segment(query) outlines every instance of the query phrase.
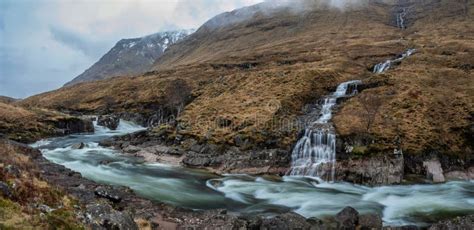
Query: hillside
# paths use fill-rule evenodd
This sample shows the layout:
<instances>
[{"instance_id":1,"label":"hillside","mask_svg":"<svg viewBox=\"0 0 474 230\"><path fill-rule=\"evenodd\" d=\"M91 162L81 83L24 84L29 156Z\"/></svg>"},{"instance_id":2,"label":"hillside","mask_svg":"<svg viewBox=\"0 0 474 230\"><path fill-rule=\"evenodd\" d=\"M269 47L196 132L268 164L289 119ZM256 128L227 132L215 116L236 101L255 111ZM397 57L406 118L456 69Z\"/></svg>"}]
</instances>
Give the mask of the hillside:
<instances>
[{"instance_id":1,"label":"hillside","mask_svg":"<svg viewBox=\"0 0 474 230\"><path fill-rule=\"evenodd\" d=\"M92 122L88 123L79 118L48 109L40 108L24 108L19 106L0 102L0 135L5 135L6 138L25 143L36 141L42 138L54 136L59 136L72 133L85 132L93 132Z\"/></svg>"},{"instance_id":2,"label":"hillside","mask_svg":"<svg viewBox=\"0 0 474 230\"><path fill-rule=\"evenodd\" d=\"M247 140L255 146L274 144L284 148L291 148L301 127L280 125L294 122L303 112L301 108L306 104L313 103L334 89L340 83L347 80L358 79L365 81L363 93L343 103L334 121L338 133L349 141L369 134L371 142L358 142L367 152L375 153L392 149L396 139L402 138L402 148L411 154L436 153L470 156L472 152L473 77L472 72L473 60L473 1L404 1L396 4L391 1L366 1L343 9L311 1L303 1L299 7L258 5L217 16L206 23L184 41L169 48L165 54L155 62L152 72L133 78L125 77L91 83L83 83L34 96L21 102L22 105L33 106L39 105L54 109L79 111L86 113L138 112L150 117L163 109L169 100L166 88L178 79L190 87L192 98L181 103L188 103L180 115L179 134L213 142L235 144L236 140ZM376 124L369 130L364 130L364 117L360 98L366 95L381 95L383 103L376 117ZM373 74L372 69L375 64L396 56L409 48L417 48L417 53L383 74ZM406 29L397 28L396 15L404 8L409 9L406 19Z\"/></svg>"},{"instance_id":3,"label":"hillside","mask_svg":"<svg viewBox=\"0 0 474 230\"><path fill-rule=\"evenodd\" d=\"M66 84L66 86L76 84L82 82L92 81L111 78L118 76L129 76L145 72L151 67L155 60L161 56L168 47L182 40L195 30L180 30L176 31L162 32L138 38L124 39L120 40L117 44L94 64L84 72Z\"/></svg>"}]
</instances>

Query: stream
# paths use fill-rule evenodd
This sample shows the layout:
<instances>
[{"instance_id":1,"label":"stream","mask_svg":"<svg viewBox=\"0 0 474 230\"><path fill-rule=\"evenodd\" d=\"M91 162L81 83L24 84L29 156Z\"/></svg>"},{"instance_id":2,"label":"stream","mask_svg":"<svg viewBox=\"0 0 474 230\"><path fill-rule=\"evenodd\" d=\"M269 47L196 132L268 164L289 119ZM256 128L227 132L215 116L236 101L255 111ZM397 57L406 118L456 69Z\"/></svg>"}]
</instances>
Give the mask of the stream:
<instances>
[{"instance_id":1,"label":"stream","mask_svg":"<svg viewBox=\"0 0 474 230\"><path fill-rule=\"evenodd\" d=\"M460 181L431 185L411 185L368 187L341 182L335 183L326 183L316 177L288 176L282 177L239 175L217 175L201 170L176 167L155 163L146 163L139 159L122 155L115 150L99 146L98 142L110 137L135 132L144 128L122 120L117 130L113 131L97 125L95 134L72 135L42 140L30 146L40 149L45 158L52 162L62 165L74 171L81 173L83 177L100 183L130 187L138 195L149 199L192 209L207 209L224 208L233 213L250 215L254 214L273 215L290 211L296 212L306 217L324 217L334 215L346 206L352 206L361 213L377 212L382 216L385 225L402 225L415 224L421 226L436 222L440 219L460 215L474 214L474 181ZM82 149L73 149L72 145L84 142L87 146Z\"/></svg>"}]
</instances>

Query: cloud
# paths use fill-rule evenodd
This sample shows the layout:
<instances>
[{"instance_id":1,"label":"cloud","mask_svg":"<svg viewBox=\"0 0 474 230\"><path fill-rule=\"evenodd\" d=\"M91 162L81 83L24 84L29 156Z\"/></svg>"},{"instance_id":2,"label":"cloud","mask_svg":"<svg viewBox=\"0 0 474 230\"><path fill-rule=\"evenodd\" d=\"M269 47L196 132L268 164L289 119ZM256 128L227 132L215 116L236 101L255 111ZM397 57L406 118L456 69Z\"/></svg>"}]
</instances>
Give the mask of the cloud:
<instances>
[{"instance_id":1,"label":"cloud","mask_svg":"<svg viewBox=\"0 0 474 230\"><path fill-rule=\"evenodd\" d=\"M92 58L99 56L105 52L103 42L97 42L89 40L86 36L80 34L73 31L62 28L51 26L50 31L54 39L55 40L73 49L76 49L82 52L86 55Z\"/></svg>"},{"instance_id":2,"label":"cloud","mask_svg":"<svg viewBox=\"0 0 474 230\"><path fill-rule=\"evenodd\" d=\"M96 61L120 39L125 38L138 37L166 30L195 28L217 14L263 1L263 0L113 0L99 0L95 1L85 0L66 1L60 0L0 0L0 95L23 97L57 88L81 73Z\"/></svg>"}]
</instances>

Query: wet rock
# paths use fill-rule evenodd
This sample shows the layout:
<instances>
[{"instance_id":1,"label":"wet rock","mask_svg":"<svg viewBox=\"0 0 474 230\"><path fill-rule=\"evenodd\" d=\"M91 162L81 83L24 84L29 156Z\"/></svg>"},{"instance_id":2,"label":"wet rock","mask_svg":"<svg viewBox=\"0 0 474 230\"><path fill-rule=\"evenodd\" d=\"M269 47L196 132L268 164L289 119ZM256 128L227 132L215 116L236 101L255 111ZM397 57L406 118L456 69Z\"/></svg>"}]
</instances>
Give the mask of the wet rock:
<instances>
[{"instance_id":1,"label":"wet rock","mask_svg":"<svg viewBox=\"0 0 474 230\"><path fill-rule=\"evenodd\" d=\"M263 219L261 223L260 228L261 230L265 230L296 229L311 229L311 224L307 222L305 218L302 216L298 214L291 212L289 213L282 214L272 218Z\"/></svg>"},{"instance_id":2,"label":"wet rock","mask_svg":"<svg viewBox=\"0 0 474 230\"><path fill-rule=\"evenodd\" d=\"M403 226L398 226L394 227L388 226L381 228L384 230L417 230L421 229L417 226L413 225L407 225Z\"/></svg>"},{"instance_id":3,"label":"wet rock","mask_svg":"<svg viewBox=\"0 0 474 230\"><path fill-rule=\"evenodd\" d=\"M387 154L387 155L358 159L350 159L338 160L336 167L336 180L360 184L373 185L399 184L402 182L404 173L404 159L403 155L399 155Z\"/></svg>"},{"instance_id":4,"label":"wet rock","mask_svg":"<svg viewBox=\"0 0 474 230\"><path fill-rule=\"evenodd\" d=\"M338 213L337 214L335 218L339 224L339 229L355 229L358 223L359 219L359 213L354 208L347 206L349 207L346 207Z\"/></svg>"},{"instance_id":5,"label":"wet rock","mask_svg":"<svg viewBox=\"0 0 474 230\"><path fill-rule=\"evenodd\" d=\"M59 120L54 122L54 125L57 129L60 135L65 135L77 133L90 133L94 132L94 127L91 119L87 118L83 118L73 117L71 118L67 118Z\"/></svg>"},{"instance_id":6,"label":"wet rock","mask_svg":"<svg viewBox=\"0 0 474 230\"><path fill-rule=\"evenodd\" d=\"M117 203L121 202L122 198L121 198L119 193L116 191L102 187L99 187L95 189L94 194L98 196L99 197L107 199L115 203Z\"/></svg>"},{"instance_id":7,"label":"wet rock","mask_svg":"<svg viewBox=\"0 0 474 230\"><path fill-rule=\"evenodd\" d=\"M2 197L11 198L12 194L9 186L5 183L1 181L0 182L0 194Z\"/></svg>"},{"instance_id":8,"label":"wet rock","mask_svg":"<svg viewBox=\"0 0 474 230\"><path fill-rule=\"evenodd\" d=\"M449 230L453 229L458 230L469 230L473 229L474 225L474 215L468 215L470 216L458 217L457 217L453 219L445 221L441 221L436 224L432 225L429 229L430 230Z\"/></svg>"},{"instance_id":9,"label":"wet rock","mask_svg":"<svg viewBox=\"0 0 474 230\"><path fill-rule=\"evenodd\" d=\"M114 115L102 115L97 117L97 125L106 127L112 130L116 130L120 122L120 118Z\"/></svg>"},{"instance_id":10,"label":"wet rock","mask_svg":"<svg viewBox=\"0 0 474 230\"><path fill-rule=\"evenodd\" d=\"M364 215L359 215L359 219L358 222L359 226L362 230L367 229L367 230L374 229L382 229L383 225L383 222L381 218L378 214L362 214Z\"/></svg>"},{"instance_id":11,"label":"wet rock","mask_svg":"<svg viewBox=\"0 0 474 230\"><path fill-rule=\"evenodd\" d=\"M70 147L73 149L83 149L85 146L85 144L81 142L79 143L74 144Z\"/></svg>"},{"instance_id":12,"label":"wet rock","mask_svg":"<svg viewBox=\"0 0 474 230\"><path fill-rule=\"evenodd\" d=\"M444 174L445 179L448 180L468 180L470 179L468 174L467 172L459 171L452 171Z\"/></svg>"},{"instance_id":13,"label":"wet rock","mask_svg":"<svg viewBox=\"0 0 474 230\"><path fill-rule=\"evenodd\" d=\"M138 228L132 217L128 213L124 212L120 212L113 209L110 205L106 204L91 204L86 206L86 213L87 221L92 227L92 229L121 229L134 230Z\"/></svg>"},{"instance_id":14,"label":"wet rock","mask_svg":"<svg viewBox=\"0 0 474 230\"><path fill-rule=\"evenodd\" d=\"M434 182L435 183L440 183L445 182L445 178L443 174L443 170L441 166L441 164L438 159L433 159L431 160L425 161L423 162L423 166L425 167L427 179L428 179Z\"/></svg>"}]
</instances>

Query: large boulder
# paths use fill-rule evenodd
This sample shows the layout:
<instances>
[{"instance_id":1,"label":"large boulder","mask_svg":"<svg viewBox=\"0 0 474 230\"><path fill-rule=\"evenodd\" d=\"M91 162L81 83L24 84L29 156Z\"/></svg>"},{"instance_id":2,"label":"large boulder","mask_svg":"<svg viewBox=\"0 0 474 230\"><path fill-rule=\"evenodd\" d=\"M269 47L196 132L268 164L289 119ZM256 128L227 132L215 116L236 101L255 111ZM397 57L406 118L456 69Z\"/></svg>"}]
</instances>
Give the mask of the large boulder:
<instances>
[{"instance_id":1,"label":"large boulder","mask_svg":"<svg viewBox=\"0 0 474 230\"><path fill-rule=\"evenodd\" d=\"M120 118L114 115L102 115L97 117L97 125L101 126L106 127L112 130L116 130L120 122Z\"/></svg>"},{"instance_id":2,"label":"large boulder","mask_svg":"<svg viewBox=\"0 0 474 230\"><path fill-rule=\"evenodd\" d=\"M359 216L359 218L358 222L360 229L366 230L365 229L369 230L374 229L382 229L383 226L383 222L381 216L377 214L363 214Z\"/></svg>"},{"instance_id":3,"label":"large boulder","mask_svg":"<svg viewBox=\"0 0 474 230\"><path fill-rule=\"evenodd\" d=\"M94 128L92 120L89 118L87 118L69 117L69 118L60 119L60 120L54 122L54 125L57 129L58 134L61 135L65 135L77 133L92 133L94 132Z\"/></svg>"},{"instance_id":4,"label":"large boulder","mask_svg":"<svg viewBox=\"0 0 474 230\"><path fill-rule=\"evenodd\" d=\"M262 221L260 227L261 230L268 230L299 229L311 229L311 224L302 216L298 214L291 212L283 214L282 214L272 218L264 219Z\"/></svg>"},{"instance_id":5,"label":"large boulder","mask_svg":"<svg viewBox=\"0 0 474 230\"><path fill-rule=\"evenodd\" d=\"M353 208L348 206L349 207L346 207L338 213L337 213L336 217L335 217L338 223L338 229L355 229L358 224L359 220L359 215L358 211Z\"/></svg>"}]
</instances>

